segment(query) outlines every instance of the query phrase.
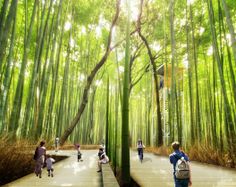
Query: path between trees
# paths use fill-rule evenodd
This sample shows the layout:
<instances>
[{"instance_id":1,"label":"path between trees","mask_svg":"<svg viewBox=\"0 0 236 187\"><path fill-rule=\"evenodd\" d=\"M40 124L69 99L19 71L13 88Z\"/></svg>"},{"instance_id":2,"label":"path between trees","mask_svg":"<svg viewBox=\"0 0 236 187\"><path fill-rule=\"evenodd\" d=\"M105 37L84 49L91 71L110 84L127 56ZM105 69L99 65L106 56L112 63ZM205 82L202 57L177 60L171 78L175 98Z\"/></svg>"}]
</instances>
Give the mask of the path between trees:
<instances>
[{"instance_id":1,"label":"path between trees","mask_svg":"<svg viewBox=\"0 0 236 187\"><path fill-rule=\"evenodd\" d=\"M66 155L70 157L69 158L59 162L54 165L55 170L53 178L47 176L47 172L44 168L43 174L41 179L37 178L35 174L31 174L24 177L4 186L18 187L35 186L41 186L45 187L50 186L84 186L88 187L93 186L102 186L102 180L101 173L96 173L97 167L97 150L82 150L83 162L77 162L77 151L61 151L57 154ZM156 186L157 187L173 187L172 168L167 157L158 156L151 153L144 153L144 159L142 164L138 159L137 153L135 151L131 151L131 174L134 180L138 182L141 186L150 187ZM192 174L193 187L236 187L236 169L228 169L216 166L206 164L202 164L197 162L191 162L191 166L193 171Z\"/></svg>"},{"instance_id":2,"label":"path between trees","mask_svg":"<svg viewBox=\"0 0 236 187\"><path fill-rule=\"evenodd\" d=\"M137 153L131 150L131 174L134 180L142 186L149 187L157 186L155 187L172 187L174 186L172 170L172 166L169 162L168 157L158 156L151 153L144 153L144 159L142 164L138 159ZM236 187L236 169L229 169L217 166L207 164L203 164L198 162L191 162L192 174L192 181L193 183L192 187Z\"/></svg>"}]
</instances>

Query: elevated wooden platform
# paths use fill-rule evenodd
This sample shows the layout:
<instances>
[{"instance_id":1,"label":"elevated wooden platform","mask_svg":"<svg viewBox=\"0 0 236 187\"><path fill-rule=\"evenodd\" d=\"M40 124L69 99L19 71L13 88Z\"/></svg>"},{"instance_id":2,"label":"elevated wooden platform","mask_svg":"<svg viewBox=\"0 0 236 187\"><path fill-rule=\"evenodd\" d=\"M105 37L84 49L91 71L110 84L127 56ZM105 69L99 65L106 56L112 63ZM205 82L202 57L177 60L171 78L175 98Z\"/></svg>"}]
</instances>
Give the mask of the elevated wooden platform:
<instances>
[{"instance_id":1,"label":"elevated wooden platform","mask_svg":"<svg viewBox=\"0 0 236 187\"><path fill-rule=\"evenodd\" d=\"M109 163L105 164L102 164L102 174L103 186L106 187L119 187L119 185L115 177L110 165L109 164Z\"/></svg>"}]
</instances>

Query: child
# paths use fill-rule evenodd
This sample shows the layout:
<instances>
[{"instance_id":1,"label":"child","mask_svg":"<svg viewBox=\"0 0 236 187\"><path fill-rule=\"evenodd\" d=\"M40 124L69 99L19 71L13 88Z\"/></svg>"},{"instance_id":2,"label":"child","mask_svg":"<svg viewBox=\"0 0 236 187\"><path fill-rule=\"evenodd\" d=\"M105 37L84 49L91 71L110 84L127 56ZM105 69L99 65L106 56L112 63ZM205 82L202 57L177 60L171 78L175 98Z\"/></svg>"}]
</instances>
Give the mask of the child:
<instances>
[{"instance_id":1,"label":"child","mask_svg":"<svg viewBox=\"0 0 236 187\"><path fill-rule=\"evenodd\" d=\"M77 151L77 156L78 162L83 160L81 159L82 157L82 155L80 151L80 146L81 145L77 144L75 146L78 152Z\"/></svg>"},{"instance_id":2,"label":"child","mask_svg":"<svg viewBox=\"0 0 236 187\"><path fill-rule=\"evenodd\" d=\"M52 155L48 155L48 158L46 160L46 164L48 173L48 177L51 177L49 176L53 177L53 170L54 172L53 163L54 162L56 161L50 156Z\"/></svg>"}]
</instances>

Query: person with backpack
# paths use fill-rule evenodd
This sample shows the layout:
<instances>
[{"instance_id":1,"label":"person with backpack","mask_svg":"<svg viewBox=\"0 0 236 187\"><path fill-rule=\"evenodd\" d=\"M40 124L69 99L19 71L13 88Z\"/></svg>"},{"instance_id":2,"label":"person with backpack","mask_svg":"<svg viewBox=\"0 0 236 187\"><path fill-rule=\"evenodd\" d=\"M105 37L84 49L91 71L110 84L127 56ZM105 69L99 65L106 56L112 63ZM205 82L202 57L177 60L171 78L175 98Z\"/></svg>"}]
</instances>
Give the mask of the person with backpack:
<instances>
[{"instance_id":1,"label":"person with backpack","mask_svg":"<svg viewBox=\"0 0 236 187\"><path fill-rule=\"evenodd\" d=\"M180 151L180 143L176 141L172 143L172 147L174 151L173 153L169 155L170 162L173 166L174 173L173 171L175 186L176 187L187 187L192 185L191 176L191 172L190 168L189 159L187 155L182 151Z\"/></svg>"}]
</instances>

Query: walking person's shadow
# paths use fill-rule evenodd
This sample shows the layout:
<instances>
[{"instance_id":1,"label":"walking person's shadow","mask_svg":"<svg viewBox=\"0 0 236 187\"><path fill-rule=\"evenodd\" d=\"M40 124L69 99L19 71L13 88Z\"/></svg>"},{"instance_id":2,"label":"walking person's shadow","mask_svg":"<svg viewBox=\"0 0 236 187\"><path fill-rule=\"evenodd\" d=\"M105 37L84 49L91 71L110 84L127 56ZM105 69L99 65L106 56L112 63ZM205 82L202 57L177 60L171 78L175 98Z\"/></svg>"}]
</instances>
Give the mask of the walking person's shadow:
<instances>
[{"instance_id":1,"label":"walking person's shadow","mask_svg":"<svg viewBox=\"0 0 236 187\"><path fill-rule=\"evenodd\" d=\"M144 163L145 162L152 162L152 159L149 157L144 157L142 162Z\"/></svg>"}]
</instances>

